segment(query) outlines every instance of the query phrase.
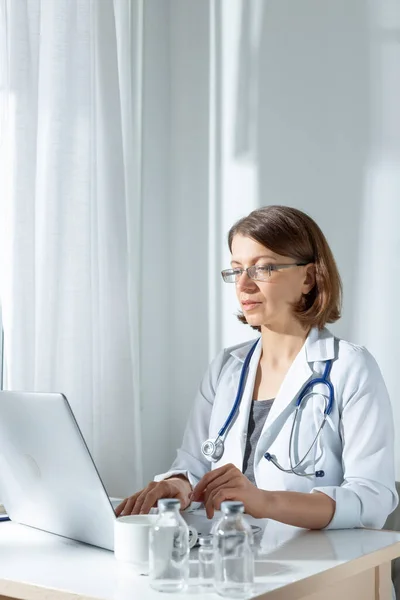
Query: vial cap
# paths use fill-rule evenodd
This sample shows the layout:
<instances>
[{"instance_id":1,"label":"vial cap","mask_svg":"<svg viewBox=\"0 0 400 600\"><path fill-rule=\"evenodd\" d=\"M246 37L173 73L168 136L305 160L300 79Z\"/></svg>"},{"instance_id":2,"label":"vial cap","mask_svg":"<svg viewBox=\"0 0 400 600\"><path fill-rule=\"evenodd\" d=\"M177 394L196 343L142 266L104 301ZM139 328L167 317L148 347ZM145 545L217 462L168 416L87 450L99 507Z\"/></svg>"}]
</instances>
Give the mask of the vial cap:
<instances>
[{"instance_id":1,"label":"vial cap","mask_svg":"<svg viewBox=\"0 0 400 600\"><path fill-rule=\"evenodd\" d=\"M244 513L244 506L242 502L238 501L225 501L221 503L221 511L225 514L229 514Z\"/></svg>"},{"instance_id":2,"label":"vial cap","mask_svg":"<svg viewBox=\"0 0 400 600\"><path fill-rule=\"evenodd\" d=\"M180 509L181 504L179 499L171 499L165 498L167 499L159 499L157 505L159 510L162 511L175 510L176 508Z\"/></svg>"},{"instance_id":3,"label":"vial cap","mask_svg":"<svg viewBox=\"0 0 400 600\"><path fill-rule=\"evenodd\" d=\"M202 546L212 546L213 540L213 536L211 535L201 535L203 536L199 536L198 541L199 545Z\"/></svg>"}]
</instances>

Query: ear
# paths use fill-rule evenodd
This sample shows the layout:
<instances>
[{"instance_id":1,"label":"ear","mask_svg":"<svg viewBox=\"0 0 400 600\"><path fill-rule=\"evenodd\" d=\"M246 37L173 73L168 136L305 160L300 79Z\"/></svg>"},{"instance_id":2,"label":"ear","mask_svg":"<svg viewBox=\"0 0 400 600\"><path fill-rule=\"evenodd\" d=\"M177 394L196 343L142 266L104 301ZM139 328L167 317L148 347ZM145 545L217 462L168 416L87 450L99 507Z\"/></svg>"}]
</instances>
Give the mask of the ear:
<instances>
[{"instance_id":1,"label":"ear","mask_svg":"<svg viewBox=\"0 0 400 600\"><path fill-rule=\"evenodd\" d=\"M309 263L311 264L306 265L302 291L304 295L307 295L314 288L316 281L315 264L313 263Z\"/></svg>"}]
</instances>

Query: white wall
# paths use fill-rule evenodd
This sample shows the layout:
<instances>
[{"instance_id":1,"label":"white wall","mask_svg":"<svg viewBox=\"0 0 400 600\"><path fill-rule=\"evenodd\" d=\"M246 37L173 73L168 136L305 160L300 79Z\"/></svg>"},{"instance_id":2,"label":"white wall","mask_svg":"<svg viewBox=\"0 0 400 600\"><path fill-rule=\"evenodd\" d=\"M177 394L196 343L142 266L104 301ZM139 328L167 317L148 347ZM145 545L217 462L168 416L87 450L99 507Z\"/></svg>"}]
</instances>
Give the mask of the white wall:
<instances>
[{"instance_id":1,"label":"white wall","mask_svg":"<svg viewBox=\"0 0 400 600\"><path fill-rule=\"evenodd\" d=\"M143 426L148 435L144 469L146 479L167 467L175 452L198 382L211 354L220 348L254 336L254 332L238 323L233 316L236 306L233 288L221 284L217 272L227 264L226 232L235 220L257 206L274 203L288 204L303 209L318 221L333 249L344 281L344 317L332 329L343 337L368 346L380 363L392 397L396 425L400 423L400 409L396 401L397 340L400 328L397 307L399 295L400 203L400 68L400 4L395 0L268 0L213 0L209 3L192 0L146 1L147 27L154 28L145 56L144 205L145 261L169 268L155 277L147 270L144 276L143 349ZM397 441L397 470L400 478L400 440Z\"/></svg>"},{"instance_id":2,"label":"white wall","mask_svg":"<svg viewBox=\"0 0 400 600\"><path fill-rule=\"evenodd\" d=\"M263 9L257 13L257 2L246 4L239 1L224 3L223 34L225 45L224 63L232 73L224 105L232 115L225 129L231 135L225 134L225 169L232 181L232 172L238 177L245 167L255 169L257 182L252 191L249 185L241 209L241 215L255 205L280 204L291 205L306 211L318 221L332 246L342 274L346 292L343 319L334 329L342 334L350 334L352 319L352 298L354 294L356 263L348 258L357 255L360 224L360 212L364 199L364 174L369 148L370 51L368 33L368 3L364 0L339 0L323 2L319 0L304 0L294 3L289 0L274 0L260 4ZM233 185L226 184L226 227L231 213L236 212ZM233 341L226 315L223 340ZM256 15L260 19L258 31L251 22Z\"/></svg>"}]
</instances>

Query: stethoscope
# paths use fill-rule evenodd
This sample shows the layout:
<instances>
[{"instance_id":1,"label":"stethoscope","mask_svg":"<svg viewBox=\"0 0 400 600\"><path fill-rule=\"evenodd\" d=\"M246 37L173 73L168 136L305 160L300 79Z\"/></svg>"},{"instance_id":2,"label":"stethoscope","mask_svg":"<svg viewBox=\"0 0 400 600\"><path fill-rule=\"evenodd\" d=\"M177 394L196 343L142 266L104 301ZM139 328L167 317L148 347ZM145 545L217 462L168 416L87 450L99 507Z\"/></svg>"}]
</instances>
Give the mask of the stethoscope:
<instances>
[{"instance_id":1,"label":"stethoscope","mask_svg":"<svg viewBox=\"0 0 400 600\"><path fill-rule=\"evenodd\" d=\"M293 474L304 477L324 477L325 473L321 470L312 472L298 472L298 469L306 459L316 443L326 422L328 415L331 413L334 401L334 389L332 383L328 380L332 365L332 360L327 360L322 377L314 378L307 383L302 390L296 402L296 407L289 442L289 458L290 468L286 469L280 465L276 457L267 452L263 455L266 459L283 472ZM322 422L311 445L303 458L295 464L292 458L292 449L293 435L296 425L299 412L303 401L311 392L311 388L317 384L322 384L328 387L329 393L328 398L324 397L325 404ZM241 372L236 398L231 410L223 426L219 431L217 436L214 440L209 439L204 442L201 447L201 451L205 458L211 462L217 462L222 456L224 452L224 441L225 435L232 423L239 407L245 384L245 378L247 373L251 358L259 341L258 339L252 346L245 359Z\"/></svg>"}]
</instances>

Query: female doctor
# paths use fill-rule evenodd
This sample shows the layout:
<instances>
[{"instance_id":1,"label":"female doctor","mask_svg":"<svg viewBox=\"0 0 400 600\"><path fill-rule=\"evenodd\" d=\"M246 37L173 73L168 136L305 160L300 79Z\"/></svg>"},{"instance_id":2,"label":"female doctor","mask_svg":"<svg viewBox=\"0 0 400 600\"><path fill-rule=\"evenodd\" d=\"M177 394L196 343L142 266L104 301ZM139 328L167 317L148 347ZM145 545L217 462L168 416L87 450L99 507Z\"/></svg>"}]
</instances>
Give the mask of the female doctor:
<instances>
[{"instance_id":1,"label":"female doctor","mask_svg":"<svg viewBox=\"0 0 400 600\"><path fill-rule=\"evenodd\" d=\"M301 211L284 206L267 206L238 221L230 230L228 240L232 260L230 268L222 271L223 281L234 286L242 311L238 318L262 334L257 339L223 350L212 362L200 386L177 457L169 472L159 475L144 489L124 500L116 510L117 515L146 513L163 497L177 497L184 509L193 501L202 501L210 519L223 500L239 500L244 503L246 512L256 518L268 518L309 529L369 527L380 529L399 501L395 489L393 423L390 401L378 364L366 349L335 337L324 326L340 318L341 283L335 262L325 237L316 223Z\"/></svg>"}]
</instances>

